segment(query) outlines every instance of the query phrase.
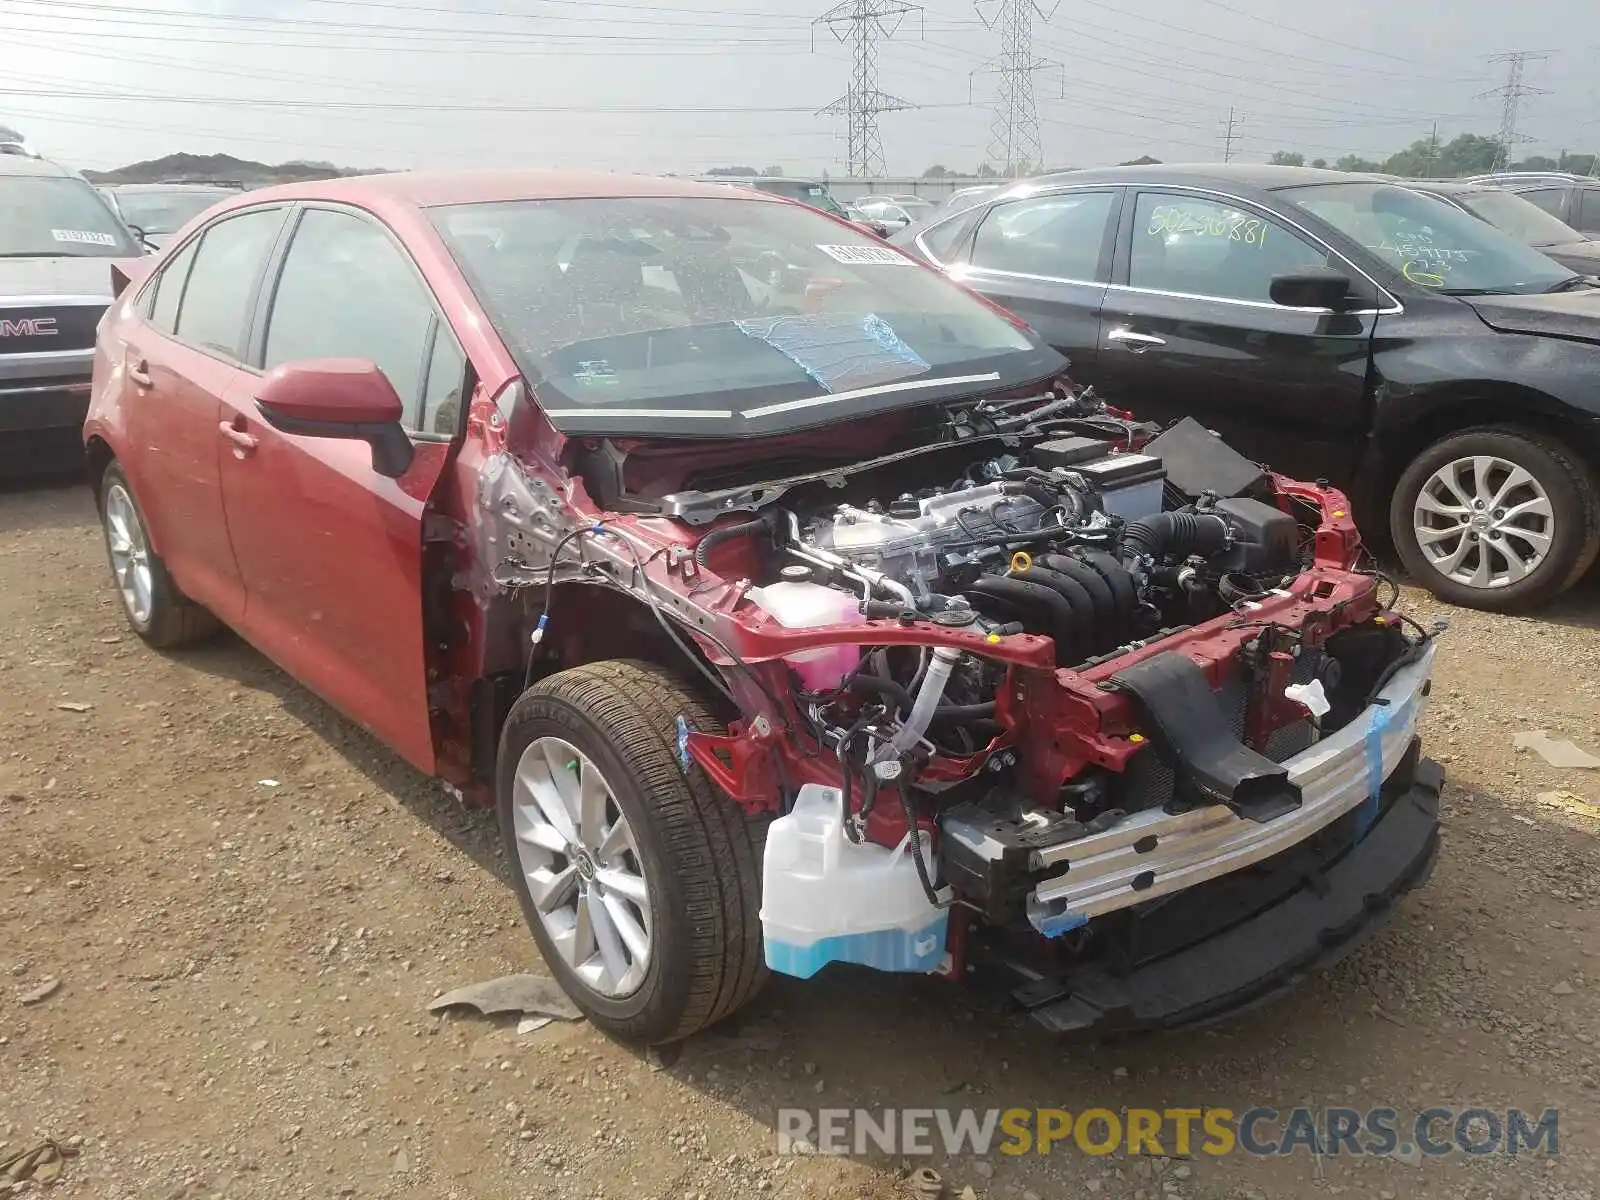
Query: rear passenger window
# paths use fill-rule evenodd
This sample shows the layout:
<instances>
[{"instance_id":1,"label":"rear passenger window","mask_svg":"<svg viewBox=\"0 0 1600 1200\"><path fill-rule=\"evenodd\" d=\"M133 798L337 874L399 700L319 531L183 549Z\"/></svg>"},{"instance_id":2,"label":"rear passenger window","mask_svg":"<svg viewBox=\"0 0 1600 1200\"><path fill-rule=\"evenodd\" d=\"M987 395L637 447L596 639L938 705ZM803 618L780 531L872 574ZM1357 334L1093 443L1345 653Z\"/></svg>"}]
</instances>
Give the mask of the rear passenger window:
<instances>
[{"instance_id":1,"label":"rear passenger window","mask_svg":"<svg viewBox=\"0 0 1600 1200\"><path fill-rule=\"evenodd\" d=\"M334 357L365 359L376 364L388 378L404 406L404 423L415 430L423 423L422 403L430 333L436 315L430 296L409 259L382 227L367 219L341 211L314 209L306 211L294 233L275 292L266 338L264 368L290 361ZM447 340L447 330L441 329L440 340Z\"/></svg>"},{"instance_id":2,"label":"rear passenger window","mask_svg":"<svg viewBox=\"0 0 1600 1200\"><path fill-rule=\"evenodd\" d=\"M1592 236L1600 236L1600 187L1586 187L1582 190L1578 214L1573 224L1582 231Z\"/></svg>"},{"instance_id":3,"label":"rear passenger window","mask_svg":"<svg viewBox=\"0 0 1600 1200\"><path fill-rule=\"evenodd\" d=\"M1049 195L999 204L990 209L977 232L969 260L973 267L1087 282L1096 280L1114 193L1104 192Z\"/></svg>"},{"instance_id":4,"label":"rear passenger window","mask_svg":"<svg viewBox=\"0 0 1600 1200\"><path fill-rule=\"evenodd\" d=\"M147 318L152 326L167 334L175 333L179 306L199 241L195 240L189 243L169 262L161 270L153 285L153 301Z\"/></svg>"},{"instance_id":5,"label":"rear passenger window","mask_svg":"<svg viewBox=\"0 0 1600 1200\"><path fill-rule=\"evenodd\" d=\"M980 208L974 212L966 213L946 221L924 232L921 236L922 243L929 254L941 263L954 262L967 237L976 221L984 211Z\"/></svg>"},{"instance_id":6,"label":"rear passenger window","mask_svg":"<svg viewBox=\"0 0 1600 1200\"><path fill-rule=\"evenodd\" d=\"M284 219L284 209L267 209L228 217L210 226L203 234L188 276L176 322L176 335L186 342L237 358L242 356L250 307L261 272Z\"/></svg>"},{"instance_id":7,"label":"rear passenger window","mask_svg":"<svg viewBox=\"0 0 1600 1200\"><path fill-rule=\"evenodd\" d=\"M1565 189L1549 188L1523 190L1518 193L1524 199L1558 218L1563 216L1563 204L1565 197Z\"/></svg>"}]
</instances>

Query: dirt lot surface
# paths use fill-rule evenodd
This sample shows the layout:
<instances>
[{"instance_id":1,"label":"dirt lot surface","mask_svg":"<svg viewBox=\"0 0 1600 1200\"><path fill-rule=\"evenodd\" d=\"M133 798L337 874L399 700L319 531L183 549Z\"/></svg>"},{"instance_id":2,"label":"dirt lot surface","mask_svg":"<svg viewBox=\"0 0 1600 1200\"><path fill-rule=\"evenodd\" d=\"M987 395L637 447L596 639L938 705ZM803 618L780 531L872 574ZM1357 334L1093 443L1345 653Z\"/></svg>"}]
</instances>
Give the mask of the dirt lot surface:
<instances>
[{"instance_id":1,"label":"dirt lot surface","mask_svg":"<svg viewBox=\"0 0 1600 1200\"><path fill-rule=\"evenodd\" d=\"M463 810L235 639L169 657L149 651L122 625L87 493L74 485L0 493L0 1123L0 1160L46 1133L80 1145L51 1194L109 1200L125 1197L802 1197L879 1198L904 1193L895 1160L774 1156L778 1107L1281 1107L1560 1109L1560 1154L1435 1159L1086 1157L1078 1152L933 1162L957 1191L1008 1199L1338 1196L1577 1200L1600 1192L1600 820L1600 771L1555 770L1512 746L1515 732L1540 727L1600 750L1600 589L1593 582L1538 621L1452 612L1426 734L1449 773L1441 866L1384 931L1338 967L1261 1012L1209 1031L1098 1045L1063 1045L971 1008L946 984L851 974L773 984L737 1028L701 1035L666 1065L578 1025L556 1024L519 1038L513 1021L425 1013L441 990L540 965L500 871L491 819ZM1427 621L1439 606L1408 592L1409 611ZM32 1004L21 999L53 978L60 987Z\"/></svg>"}]
</instances>

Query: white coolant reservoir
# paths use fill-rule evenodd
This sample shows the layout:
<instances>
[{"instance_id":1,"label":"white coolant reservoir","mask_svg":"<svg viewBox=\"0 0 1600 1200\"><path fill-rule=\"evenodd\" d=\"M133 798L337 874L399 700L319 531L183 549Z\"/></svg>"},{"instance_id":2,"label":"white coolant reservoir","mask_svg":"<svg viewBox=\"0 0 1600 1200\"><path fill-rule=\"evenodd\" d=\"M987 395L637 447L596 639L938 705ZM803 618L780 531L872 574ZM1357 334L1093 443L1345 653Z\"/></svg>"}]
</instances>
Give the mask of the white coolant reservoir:
<instances>
[{"instance_id":1,"label":"white coolant reservoir","mask_svg":"<svg viewBox=\"0 0 1600 1200\"><path fill-rule=\"evenodd\" d=\"M767 966L776 972L808 978L829 962L851 962L887 971L928 972L939 968L945 951L948 914L928 899L911 853L909 837L893 850L871 843L852 844L844 833L840 791L808 783L801 788L793 810L770 825L765 848L761 915ZM922 838L922 852L931 879L935 870L928 838Z\"/></svg>"},{"instance_id":2,"label":"white coolant reservoir","mask_svg":"<svg viewBox=\"0 0 1600 1200\"><path fill-rule=\"evenodd\" d=\"M852 594L807 581L783 581L748 591L747 597L786 628L799 629L838 624L854 624L862 621L858 598ZM842 678L857 667L861 653L860 647L845 645L808 650L787 656L783 660L799 674L806 688L815 691L838 687Z\"/></svg>"}]
</instances>

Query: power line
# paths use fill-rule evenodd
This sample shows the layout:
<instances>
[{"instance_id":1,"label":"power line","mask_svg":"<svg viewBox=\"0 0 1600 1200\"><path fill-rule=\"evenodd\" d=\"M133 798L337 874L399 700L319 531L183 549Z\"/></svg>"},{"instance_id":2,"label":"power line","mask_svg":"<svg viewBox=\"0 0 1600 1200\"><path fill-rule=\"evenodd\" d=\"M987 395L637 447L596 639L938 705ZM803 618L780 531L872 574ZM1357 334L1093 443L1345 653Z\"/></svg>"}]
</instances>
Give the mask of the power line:
<instances>
[{"instance_id":1,"label":"power line","mask_svg":"<svg viewBox=\"0 0 1600 1200\"><path fill-rule=\"evenodd\" d=\"M883 113L918 107L877 87L877 43L895 36L908 13L922 17L922 7L902 0L843 0L813 22L826 27L840 42L852 45L852 74L845 94L818 111L818 115L845 116L847 123L847 173L853 177L881 176L887 173L878 118Z\"/></svg>"},{"instance_id":2,"label":"power line","mask_svg":"<svg viewBox=\"0 0 1600 1200\"><path fill-rule=\"evenodd\" d=\"M1509 164L1512 145L1533 140L1519 133L1518 124L1521 102L1524 96L1546 93L1542 90L1524 84L1524 74L1527 62L1546 60L1550 54L1543 52L1515 51L1492 55L1489 59L1491 63L1507 65L1507 83L1480 95L1485 96L1499 96L1502 100L1501 124L1496 138L1497 147L1492 170L1504 170Z\"/></svg>"},{"instance_id":3,"label":"power line","mask_svg":"<svg viewBox=\"0 0 1600 1200\"><path fill-rule=\"evenodd\" d=\"M1057 0L1046 11L1039 0L976 0L975 7L987 26L1000 34L1001 52L975 69L972 74L997 74L998 86L993 113L988 158L1005 175L1014 177L1040 168L1043 157L1034 85L1034 74L1048 69L1062 71L1064 92L1064 69L1061 63L1036 57L1032 49L1032 29L1035 16L1048 23L1060 4Z\"/></svg>"}]
</instances>

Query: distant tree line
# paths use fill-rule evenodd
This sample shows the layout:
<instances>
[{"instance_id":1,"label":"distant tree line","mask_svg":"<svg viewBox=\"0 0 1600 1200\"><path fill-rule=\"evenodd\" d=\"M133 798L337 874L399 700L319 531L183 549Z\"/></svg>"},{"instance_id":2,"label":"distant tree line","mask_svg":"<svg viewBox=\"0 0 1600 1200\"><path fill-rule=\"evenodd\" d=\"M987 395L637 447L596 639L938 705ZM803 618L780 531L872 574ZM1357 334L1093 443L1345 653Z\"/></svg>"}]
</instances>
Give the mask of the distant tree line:
<instances>
[{"instance_id":1,"label":"distant tree line","mask_svg":"<svg viewBox=\"0 0 1600 1200\"><path fill-rule=\"evenodd\" d=\"M1330 162L1323 158L1309 159L1299 152L1281 151L1273 153L1268 161L1274 165L1308 166L1351 172L1383 173L1412 178L1453 178L1486 173L1492 171L1501 146L1495 138L1464 132L1445 143L1433 137L1420 139L1382 161L1370 160L1351 154ZM1561 171L1585 175L1594 173L1596 154L1571 154L1563 152L1558 158L1536 155L1509 164L1509 169L1516 171Z\"/></svg>"}]
</instances>

